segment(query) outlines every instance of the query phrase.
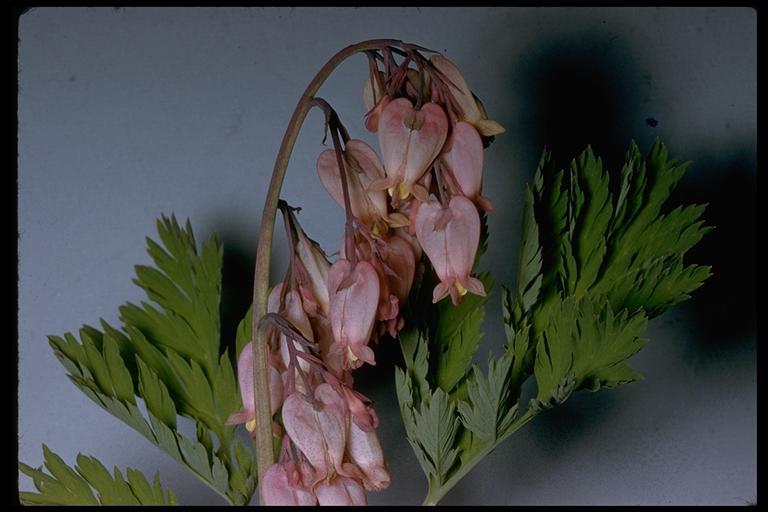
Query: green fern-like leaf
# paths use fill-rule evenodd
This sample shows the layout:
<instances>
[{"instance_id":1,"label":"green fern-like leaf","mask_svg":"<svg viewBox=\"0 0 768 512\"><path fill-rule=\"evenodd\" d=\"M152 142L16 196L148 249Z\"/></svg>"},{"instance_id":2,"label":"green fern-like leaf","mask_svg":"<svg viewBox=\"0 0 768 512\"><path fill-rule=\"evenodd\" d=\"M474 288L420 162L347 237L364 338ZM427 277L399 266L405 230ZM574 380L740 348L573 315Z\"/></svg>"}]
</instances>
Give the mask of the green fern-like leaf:
<instances>
[{"instance_id":1,"label":"green fern-like leaf","mask_svg":"<svg viewBox=\"0 0 768 512\"><path fill-rule=\"evenodd\" d=\"M51 336L49 340L55 354L69 373L69 378L93 401L141 434L191 471L231 503L244 504L249 502L256 485L252 464L244 454L247 450L234 436L234 427L225 424L229 415L240 407L235 375L227 352L219 354L219 303L220 299L222 250L213 236L198 252L189 222L183 230L173 218L162 217L158 222L158 230L162 245L148 239L148 251L156 266L138 266L136 282L157 305L142 303L141 307L129 304L121 308L122 330L101 321L102 330L87 326L80 330L80 342L70 332L61 337ZM185 416L195 422L197 436L191 440L177 432L177 415ZM143 399L149 415L144 416L137 406L137 398Z\"/></svg>"},{"instance_id":2,"label":"green fern-like leaf","mask_svg":"<svg viewBox=\"0 0 768 512\"><path fill-rule=\"evenodd\" d=\"M172 491L161 486L159 473L156 472L152 486L140 471L130 468L126 470L127 481L116 466L113 475L95 458L79 454L74 468L67 465L59 456L43 445L45 472L42 467L36 469L19 462L19 470L32 479L37 492L19 492L20 500L24 505L176 505L176 500Z\"/></svg>"}]
</instances>

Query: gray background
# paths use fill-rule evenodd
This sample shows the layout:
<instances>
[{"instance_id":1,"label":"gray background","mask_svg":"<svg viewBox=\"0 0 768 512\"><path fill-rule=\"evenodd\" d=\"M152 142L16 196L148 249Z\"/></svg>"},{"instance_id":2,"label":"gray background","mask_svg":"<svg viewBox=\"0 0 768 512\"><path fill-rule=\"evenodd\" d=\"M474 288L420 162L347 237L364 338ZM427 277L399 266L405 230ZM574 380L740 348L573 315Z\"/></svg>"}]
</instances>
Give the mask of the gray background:
<instances>
[{"instance_id":1,"label":"gray background","mask_svg":"<svg viewBox=\"0 0 768 512\"><path fill-rule=\"evenodd\" d=\"M756 498L756 372L755 349L756 13L747 8L578 8L205 8L187 9L39 8L23 15L19 27L19 460L40 465L43 441L72 464L78 451L96 456L107 465L134 466L152 475L157 469L183 503L221 503L214 493L136 433L94 405L69 382L47 344L46 335L75 331L84 323L117 322L117 306L144 298L131 282L134 264L148 263L143 237L155 234L154 220L163 212L190 219L200 240L215 230L225 245L225 330L229 334L249 300L256 235L266 186L287 120L307 83L330 55L350 43L377 37L399 38L439 50L456 62L492 117L508 128L486 152L486 193L499 209L490 217L490 249L483 263L502 284L513 285L519 233L522 187L531 178L542 147L547 144L563 159L590 144L612 164L635 137L644 152L659 134L674 153L694 161L674 200L711 203L705 218L717 227L691 255L691 261L714 265L715 276L689 302L650 322L650 344L632 360L646 380L599 394L579 393L563 406L537 418L485 460L443 501L448 504L743 504ZM391 365L397 348L380 346L379 365L357 380L376 401L382 425L379 433L394 476L390 489L370 496L370 503L421 503L426 483L406 441L395 403ZM283 197L304 208L303 225L331 253L338 247L342 228L341 210L327 197L315 178L314 162L321 149L321 115L310 113L292 159ZM367 73L366 59L359 56L344 63L321 90L355 136L376 142L362 127L361 85ZM503 344L498 289L491 298L481 359ZM286 250L279 223L274 252L274 275L282 271ZM644 122L649 116L659 121L654 129ZM25 477L20 488L32 488Z\"/></svg>"}]
</instances>

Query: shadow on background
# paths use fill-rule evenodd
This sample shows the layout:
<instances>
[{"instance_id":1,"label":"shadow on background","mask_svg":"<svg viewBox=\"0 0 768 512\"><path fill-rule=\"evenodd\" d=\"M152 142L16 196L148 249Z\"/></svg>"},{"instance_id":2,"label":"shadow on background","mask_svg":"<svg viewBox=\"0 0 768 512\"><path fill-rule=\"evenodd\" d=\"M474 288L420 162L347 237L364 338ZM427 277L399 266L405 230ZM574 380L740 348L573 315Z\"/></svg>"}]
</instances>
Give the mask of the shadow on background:
<instances>
[{"instance_id":1,"label":"shadow on background","mask_svg":"<svg viewBox=\"0 0 768 512\"><path fill-rule=\"evenodd\" d=\"M686 262L712 266L712 275L699 290L694 291L688 307L691 314L689 320L695 327L698 348L707 350L727 348L748 340L756 334L757 278L757 194L754 156L747 147L727 154L699 154L670 199L671 204L709 203L703 215L707 225L716 227L686 255Z\"/></svg>"},{"instance_id":2,"label":"shadow on background","mask_svg":"<svg viewBox=\"0 0 768 512\"><path fill-rule=\"evenodd\" d=\"M251 227L260 225L260 219L248 222L243 220L233 219L231 215L218 214L213 216L209 224L215 233L219 242L223 247L222 292L220 309L221 319L221 352L228 348L232 362L236 363L235 345L237 328L252 303L253 282L256 246L255 233L251 238L248 234L257 232Z\"/></svg>"},{"instance_id":3,"label":"shadow on background","mask_svg":"<svg viewBox=\"0 0 768 512\"><path fill-rule=\"evenodd\" d=\"M523 138L521 145L534 151L537 163L540 152L546 147L550 150L558 169L565 167L589 145L603 160L604 164L612 173L617 173L631 139L637 140L644 152L643 141L652 136L652 126L644 125L645 133L632 133L633 128L650 115L642 110L641 99L648 96L650 80L643 80L641 71L634 66L631 52L611 32L597 33L591 31L571 35L531 49L526 60L512 63L513 88L521 91L520 124L514 131ZM557 451L578 440L593 435L596 425L606 421L607 412L614 405L615 399L610 393L596 395L585 393L536 418L533 436L542 452Z\"/></svg>"},{"instance_id":4,"label":"shadow on background","mask_svg":"<svg viewBox=\"0 0 768 512\"><path fill-rule=\"evenodd\" d=\"M235 344L237 327L247 312L252 302L255 251L254 247L244 245L230 233L223 231L220 236L224 251L222 277L221 325L222 341L222 349L229 348L229 354L235 354Z\"/></svg>"},{"instance_id":5,"label":"shadow on background","mask_svg":"<svg viewBox=\"0 0 768 512\"><path fill-rule=\"evenodd\" d=\"M525 140L522 145L533 149L538 154L546 147L550 149L559 168L565 166L589 145L613 170L622 160L630 139L641 135L631 133L633 127L649 115L641 111L640 98L646 97L651 80L644 80L641 71L634 67L631 52L611 33L580 32L530 49L527 59L512 64L513 88L520 90L520 127L514 131Z\"/></svg>"}]
</instances>

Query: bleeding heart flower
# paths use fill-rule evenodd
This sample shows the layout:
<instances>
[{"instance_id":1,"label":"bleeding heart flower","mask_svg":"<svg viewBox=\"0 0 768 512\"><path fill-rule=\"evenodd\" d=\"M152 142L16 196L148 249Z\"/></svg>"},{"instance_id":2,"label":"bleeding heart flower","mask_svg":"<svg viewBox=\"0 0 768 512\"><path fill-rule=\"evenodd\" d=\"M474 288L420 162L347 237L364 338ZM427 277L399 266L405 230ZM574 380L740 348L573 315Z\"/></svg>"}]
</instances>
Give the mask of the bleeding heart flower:
<instances>
[{"instance_id":1,"label":"bleeding heart flower","mask_svg":"<svg viewBox=\"0 0 768 512\"><path fill-rule=\"evenodd\" d=\"M443 75L452 83L447 85L449 90L461 111L459 113L460 119L468 122L475 126L480 134L487 137L502 133L506 130L496 121L489 120L468 86L464 78L455 64L448 59L441 55L435 54L430 59L430 63Z\"/></svg>"},{"instance_id":2,"label":"bleeding heart flower","mask_svg":"<svg viewBox=\"0 0 768 512\"><path fill-rule=\"evenodd\" d=\"M447 136L448 130L448 121L445 113L439 105L429 102L417 111L407 98L399 98L390 102L383 110L379 122L379 139L386 179L378 180L370 185L371 189L388 189L390 195L401 200L407 198L412 192L425 200L428 192L416 183L427 170L439 153Z\"/></svg>"},{"instance_id":3,"label":"bleeding heart flower","mask_svg":"<svg viewBox=\"0 0 768 512\"><path fill-rule=\"evenodd\" d=\"M377 311L380 287L378 275L372 265L366 261L358 261L354 267L348 259L339 259L331 267L329 274L330 308L330 322L335 341L333 350L342 354L344 365L349 368L356 368L366 362L374 366L375 360L373 351L367 345L370 340Z\"/></svg>"},{"instance_id":4,"label":"bleeding heart flower","mask_svg":"<svg viewBox=\"0 0 768 512\"><path fill-rule=\"evenodd\" d=\"M357 481L351 478L345 477L339 477L327 482L318 484L314 490L318 500L318 504L322 506L332 505L339 506L363 506L367 505L367 499L362 485Z\"/></svg>"},{"instance_id":5,"label":"bleeding heart flower","mask_svg":"<svg viewBox=\"0 0 768 512\"><path fill-rule=\"evenodd\" d=\"M286 432L294 444L304 455L312 467L316 470L319 479L332 478L342 467L342 461L346 444L347 434L348 411L345 400L327 383L322 383L314 390L315 406L298 393L293 393L285 399L282 410L283 422Z\"/></svg>"},{"instance_id":6,"label":"bleeding heart flower","mask_svg":"<svg viewBox=\"0 0 768 512\"><path fill-rule=\"evenodd\" d=\"M433 302L437 302L450 293L453 304L460 304L461 297L469 291L477 295L486 296L482 282L470 276L479 241L480 231L480 220L476 208L470 200L462 196L454 196L450 201L448 208L444 208L437 202L422 204L418 210L415 223L416 236L431 262L441 282L433 290Z\"/></svg>"},{"instance_id":7,"label":"bleeding heart flower","mask_svg":"<svg viewBox=\"0 0 768 512\"><path fill-rule=\"evenodd\" d=\"M348 189L350 197L350 205L354 216L368 226L374 227L377 221L387 217L387 204L386 195L383 190L368 190L370 182L384 178L384 171L380 161L374 150L364 141L354 139L347 142L344 156L346 160ZM344 206L343 188L336 153L332 148L322 152L317 161L317 169L322 185L340 206Z\"/></svg>"},{"instance_id":8,"label":"bleeding heart flower","mask_svg":"<svg viewBox=\"0 0 768 512\"><path fill-rule=\"evenodd\" d=\"M249 342L243 348L238 358L238 380L243 406L242 410L232 413L226 421L226 425L232 425L245 423L246 428L249 432L253 432L255 428L255 410L253 380L253 342ZM271 414L274 415L280 408L283 402L283 383L279 372L273 367L269 365L269 385Z\"/></svg>"},{"instance_id":9,"label":"bleeding heart flower","mask_svg":"<svg viewBox=\"0 0 768 512\"><path fill-rule=\"evenodd\" d=\"M379 491L388 487L390 483L391 478L383 457L383 453L377 436L375 431L367 432L358 427L354 422L350 422L347 452L352 461L360 468L365 475L363 482L365 489L371 491Z\"/></svg>"},{"instance_id":10,"label":"bleeding heart flower","mask_svg":"<svg viewBox=\"0 0 768 512\"><path fill-rule=\"evenodd\" d=\"M440 160L444 168L449 172L460 189L459 193L470 199L484 210L491 211L493 207L488 199L481 196L483 168L483 146L481 138L477 130L470 124L462 121L455 124L452 132L440 156Z\"/></svg>"},{"instance_id":11,"label":"bleeding heart flower","mask_svg":"<svg viewBox=\"0 0 768 512\"><path fill-rule=\"evenodd\" d=\"M271 506L300 505L307 505L311 506L317 504L317 497L303 485L296 485L296 479L290 476L291 469L285 464L272 464L264 473L259 484L259 500L261 505Z\"/></svg>"}]
</instances>

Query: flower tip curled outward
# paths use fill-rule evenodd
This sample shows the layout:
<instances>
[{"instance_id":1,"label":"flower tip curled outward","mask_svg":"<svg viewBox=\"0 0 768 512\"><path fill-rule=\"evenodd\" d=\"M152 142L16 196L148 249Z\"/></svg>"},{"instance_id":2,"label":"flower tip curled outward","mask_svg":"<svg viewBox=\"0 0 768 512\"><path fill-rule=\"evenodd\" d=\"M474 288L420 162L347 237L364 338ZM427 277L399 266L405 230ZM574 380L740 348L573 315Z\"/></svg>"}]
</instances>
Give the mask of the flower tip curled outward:
<instances>
[{"instance_id":1,"label":"flower tip curled outward","mask_svg":"<svg viewBox=\"0 0 768 512\"><path fill-rule=\"evenodd\" d=\"M481 135L488 137L503 133L505 130L498 122L487 119L483 106L473 95L464 78L455 64L445 57L439 54L436 54L430 57L430 63L451 82L449 89L452 95L461 111L459 114L460 119L472 123Z\"/></svg>"}]
</instances>

